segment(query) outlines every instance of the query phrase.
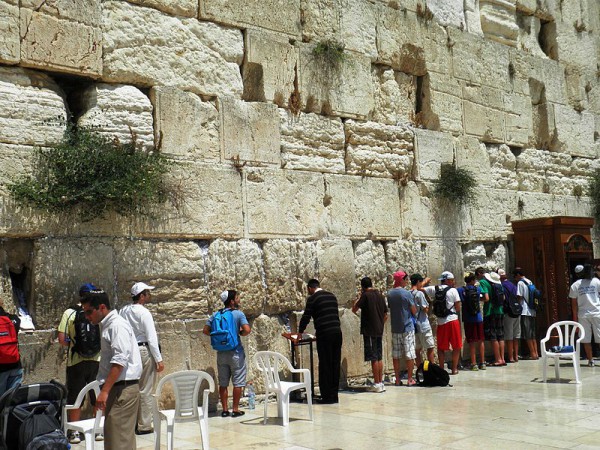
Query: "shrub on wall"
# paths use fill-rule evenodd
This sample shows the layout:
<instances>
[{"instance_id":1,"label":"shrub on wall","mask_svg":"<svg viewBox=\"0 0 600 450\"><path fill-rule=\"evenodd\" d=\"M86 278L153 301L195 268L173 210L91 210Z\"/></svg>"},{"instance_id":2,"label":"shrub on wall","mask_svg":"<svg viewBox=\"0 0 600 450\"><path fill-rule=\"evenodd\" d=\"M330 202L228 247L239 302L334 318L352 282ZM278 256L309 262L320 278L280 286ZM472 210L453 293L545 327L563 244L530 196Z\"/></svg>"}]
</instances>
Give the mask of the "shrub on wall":
<instances>
[{"instance_id":1,"label":"shrub on wall","mask_svg":"<svg viewBox=\"0 0 600 450\"><path fill-rule=\"evenodd\" d=\"M169 188L165 182L165 177L172 163L157 151L145 151L137 147L134 134L130 143L122 143L116 140L111 140L88 129L68 127L62 142L54 146L35 149L32 174L21 178L10 185L9 190L15 200L49 212L66 212L77 211L83 220L104 216L109 211L115 211L123 215L146 212L151 205L163 203L170 198Z\"/></svg>"},{"instance_id":2,"label":"shrub on wall","mask_svg":"<svg viewBox=\"0 0 600 450\"><path fill-rule=\"evenodd\" d=\"M600 169L596 169L589 181L589 194L591 199L593 212L592 212L594 217L597 221L600 220Z\"/></svg>"},{"instance_id":3,"label":"shrub on wall","mask_svg":"<svg viewBox=\"0 0 600 450\"><path fill-rule=\"evenodd\" d=\"M466 204L474 198L475 192L476 181L471 172L463 168L459 168L452 164L442 164L441 169L440 178L435 181L434 197L446 203L454 203L460 206Z\"/></svg>"}]
</instances>

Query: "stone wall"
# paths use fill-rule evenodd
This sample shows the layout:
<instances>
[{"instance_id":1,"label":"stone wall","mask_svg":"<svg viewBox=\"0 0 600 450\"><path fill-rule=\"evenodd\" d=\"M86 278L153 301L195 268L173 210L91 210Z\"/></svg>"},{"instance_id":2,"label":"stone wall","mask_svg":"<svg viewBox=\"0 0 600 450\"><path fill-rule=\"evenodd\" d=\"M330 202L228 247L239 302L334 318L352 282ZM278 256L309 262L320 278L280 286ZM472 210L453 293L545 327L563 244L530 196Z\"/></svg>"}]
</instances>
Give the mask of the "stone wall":
<instances>
[{"instance_id":1,"label":"stone wall","mask_svg":"<svg viewBox=\"0 0 600 450\"><path fill-rule=\"evenodd\" d=\"M218 306L217 293L230 286L238 289L255 331L246 340L249 353L268 348L286 352L281 315L303 310L305 280L314 276L338 296L344 331L344 376L362 376L370 371L362 361L357 317L348 312L361 276L370 275L381 290L390 286L390 273L401 267L435 276L447 269L459 273L477 266L509 266L511 221L556 215L590 216L587 179L598 166L600 143L600 6L596 0L347 0L192 1L0 0L0 290L9 301L11 286L22 287L39 331L23 339L28 381L63 375L62 359L51 333L81 283L89 280L107 289L118 307L128 301L127 290L135 280L157 285L152 309L160 330L168 372L190 367L215 370L214 354L200 332L204 319ZM116 214L82 223L75 217L47 214L17 203L8 195L7 184L31 170L33 149L59 143L67 120L125 142L134 135L144 149L157 148L176 163L170 177L184 192L184 203L177 208L167 203L153 216L122 217ZM478 197L467 207L442 210L431 194L443 163L471 169L478 181ZM315 47L328 41L340 43L344 52L316 55ZM391 368L390 348L386 347L386 367Z\"/></svg>"}]
</instances>

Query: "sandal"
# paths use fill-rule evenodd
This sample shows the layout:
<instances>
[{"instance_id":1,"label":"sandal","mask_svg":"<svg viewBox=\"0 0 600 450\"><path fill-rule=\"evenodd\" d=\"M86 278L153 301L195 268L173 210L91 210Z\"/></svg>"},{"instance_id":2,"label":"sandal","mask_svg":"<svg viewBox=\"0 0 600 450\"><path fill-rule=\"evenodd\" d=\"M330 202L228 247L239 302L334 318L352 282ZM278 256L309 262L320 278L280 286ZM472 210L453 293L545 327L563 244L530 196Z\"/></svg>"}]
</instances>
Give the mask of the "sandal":
<instances>
[{"instance_id":1,"label":"sandal","mask_svg":"<svg viewBox=\"0 0 600 450\"><path fill-rule=\"evenodd\" d=\"M407 385L408 387L412 387L417 385L417 382L413 379L408 381L407 380Z\"/></svg>"},{"instance_id":2,"label":"sandal","mask_svg":"<svg viewBox=\"0 0 600 450\"><path fill-rule=\"evenodd\" d=\"M228 411L222 411L221 416L222 417L226 417L230 416L230 412Z\"/></svg>"},{"instance_id":3,"label":"sandal","mask_svg":"<svg viewBox=\"0 0 600 450\"><path fill-rule=\"evenodd\" d=\"M243 411L234 411L231 413L231 417L234 418L241 416L242 416L246 413Z\"/></svg>"}]
</instances>

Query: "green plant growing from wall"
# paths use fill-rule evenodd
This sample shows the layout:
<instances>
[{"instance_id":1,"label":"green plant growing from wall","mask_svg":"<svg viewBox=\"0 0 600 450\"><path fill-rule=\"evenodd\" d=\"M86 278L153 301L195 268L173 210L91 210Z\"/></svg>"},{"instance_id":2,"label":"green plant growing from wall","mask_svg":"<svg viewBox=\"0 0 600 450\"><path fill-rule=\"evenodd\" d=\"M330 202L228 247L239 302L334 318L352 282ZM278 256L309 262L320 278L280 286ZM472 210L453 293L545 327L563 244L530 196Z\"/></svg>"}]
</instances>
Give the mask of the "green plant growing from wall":
<instances>
[{"instance_id":1,"label":"green plant growing from wall","mask_svg":"<svg viewBox=\"0 0 600 450\"><path fill-rule=\"evenodd\" d=\"M600 221L600 169L596 169L592 176L590 177L589 182L589 195L591 200L592 206L592 213L596 221Z\"/></svg>"},{"instance_id":2,"label":"green plant growing from wall","mask_svg":"<svg viewBox=\"0 0 600 450\"><path fill-rule=\"evenodd\" d=\"M68 126L62 141L54 146L36 149L32 165L32 174L20 178L9 185L9 190L13 198L17 201L51 213L62 213L77 212L82 220L90 220L96 217L101 217L111 210L123 215L149 212L149 206L163 203L168 200L177 207L180 192L168 186L165 177L173 164L163 155L156 151L145 151L137 147L134 133L130 143L121 143L116 140L111 140L90 130Z\"/></svg>"},{"instance_id":3,"label":"green plant growing from wall","mask_svg":"<svg viewBox=\"0 0 600 450\"><path fill-rule=\"evenodd\" d=\"M322 63L325 67L330 68L339 69L346 60L348 56L344 53L345 49L343 44L334 40L326 40L318 42L312 51L314 58Z\"/></svg>"},{"instance_id":4,"label":"green plant growing from wall","mask_svg":"<svg viewBox=\"0 0 600 450\"><path fill-rule=\"evenodd\" d=\"M475 191L476 181L471 172L466 169L457 167L453 164L442 164L441 169L440 178L435 181L435 187L433 193L435 198L447 204L456 204L461 206L471 201L475 195Z\"/></svg>"}]
</instances>

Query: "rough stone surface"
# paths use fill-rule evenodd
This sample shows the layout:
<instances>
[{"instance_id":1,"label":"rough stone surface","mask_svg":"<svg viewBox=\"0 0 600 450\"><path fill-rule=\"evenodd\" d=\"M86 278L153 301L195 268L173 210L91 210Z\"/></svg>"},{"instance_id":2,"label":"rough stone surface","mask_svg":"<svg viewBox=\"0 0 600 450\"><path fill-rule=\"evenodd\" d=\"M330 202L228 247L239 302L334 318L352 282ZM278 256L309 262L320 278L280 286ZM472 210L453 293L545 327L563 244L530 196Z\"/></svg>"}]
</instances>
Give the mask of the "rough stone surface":
<instances>
[{"instance_id":1,"label":"rough stone surface","mask_svg":"<svg viewBox=\"0 0 600 450\"><path fill-rule=\"evenodd\" d=\"M374 61L377 57L376 36L378 9L372 2L361 0L350 0L345 2L344 6L341 10L340 24L341 30L341 41L347 50L364 54Z\"/></svg>"},{"instance_id":2,"label":"rough stone surface","mask_svg":"<svg viewBox=\"0 0 600 450\"><path fill-rule=\"evenodd\" d=\"M416 77L382 66L375 66L372 73L374 85L374 98L375 104L371 116L372 121L380 122L391 125L396 125L400 123L407 123L415 113L416 97Z\"/></svg>"},{"instance_id":3,"label":"rough stone surface","mask_svg":"<svg viewBox=\"0 0 600 450\"><path fill-rule=\"evenodd\" d=\"M558 105L554 105L554 112L556 131L557 133L556 138L561 149L575 156L590 157L597 157L597 152L594 136L595 126L594 116L586 111L579 113L568 106Z\"/></svg>"},{"instance_id":4,"label":"rough stone surface","mask_svg":"<svg viewBox=\"0 0 600 450\"><path fill-rule=\"evenodd\" d=\"M346 134L346 167L347 173L364 176L391 177L399 181L408 179L413 167L413 145L414 135L412 130L408 127L384 125L374 122L358 122L349 119L344 126Z\"/></svg>"},{"instance_id":5,"label":"rough stone surface","mask_svg":"<svg viewBox=\"0 0 600 450\"><path fill-rule=\"evenodd\" d=\"M195 19L180 19L166 15L153 9L135 6L119 1L103 2L103 77L106 81L147 86L162 85L172 86L197 93L209 95L242 95L242 80L239 67L242 61L243 49L242 33L238 30L224 27L208 22L200 22Z\"/></svg>"},{"instance_id":6,"label":"rough stone surface","mask_svg":"<svg viewBox=\"0 0 600 450\"><path fill-rule=\"evenodd\" d=\"M514 190L518 189L517 164L518 160L507 145L488 145L482 144L489 154L489 176L488 178L490 187ZM482 170L481 172L486 172L486 170ZM481 171L477 170L478 173Z\"/></svg>"},{"instance_id":7,"label":"rough stone surface","mask_svg":"<svg viewBox=\"0 0 600 450\"><path fill-rule=\"evenodd\" d=\"M339 305L349 305L354 300L356 293L356 285L354 253L352 241L348 239L326 239L319 240L318 252L319 274L319 279L322 288L331 292L336 296Z\"/></svg>"},{"instance_id":8,"label":"rough stone surface","mask_svg":"<svg viewBox=\"0 0 600 450\"><path fill-rule=\"evenodd\" d=\"M515 46L518 34L518 27L516 23L516 9L514 0L480 0L479 4L483 34L489 39L511 46Z\"/></svg>"},{"instance_id":9,"label":"rough stone surface","mask_svg":"<svg viewBox=\"0 0 600 450\"><path fill-rule=\"evenodd\" d=\"M280 164L280 120L277 105L246 102L229 97L219 99L219 109L221 120L222 152L224 160L233 160L263 163Z\"/></svg>"},{"instance_id":10,"label":"rough stone surface","mask_svg":"<svg viewBox=\"0 0 600 450\"><path fill-rule=\"evenodd\" d=\"M198 16L198 2L191 0L130 0L131 3L156 9L171 15L184 17L197 18Z\"/></svg>"},{"instance_id":11,"label":"rough stone surface","mask_svg":"<svg viewBox=\"0 0 600 450\"><path fill-rule=\"evenodd\" d=\"M344 156L344 146L345 140L344 127L340 118L329 118L311 113L300 113L296 116L280 108L279 112L281 127L281 150L282 168L293 169L330 173L344 173L345 169Z\"/></svg>"},{"instance_id":12,"label":"rough stone surface","mask_svg":"<svg viewBox=\"0 0 600 450\"><path fill-rule=\"evenodd\" d=\"M200 3L200 18L242 27L245 25L256 26L270 30L298 37L300 36L300 0L271 0L250 3L242 0L205 0Z\"/></svg>"},{"instance_id":13,"label":"rough stone surface","mask_svg":"<svg viewBox=\"0 0 600 450\"><path fill-rule=\"evenodd\" d=\"M428 0L426 4L429 9L433 14L438 22L443 26L452 26L463 29L466 25L465 18L465 2L462 0Z\"/></svg>"},{"instance_id":14,"label":"rough stone surface","mask_svg":"<svg viewBox=\"0 0 600 450\"><path fill-rule=\"evenodd\" d=\"M6 64L11 64L18 63L20 59L19 19L19 9L17 0L8 0L0 3L0 62Z\"/></svg>"},{"instance_id":15,"label":"rough stone surface","mask_svg":"<svg viewBox=\"0 0 600 450\"><path fill-rule=\"evenodd\" d=\"M388 276L391 275L387 270L384 247L381 242L366 240L355 244L354 248L355 268L357 292L360 287L360 281L363 277L367 277L371 278L374 288L384 293L387 291L388 282Z\"/></svg>"},{"instance_id":16,"label":"rough stone surface","mask_svg":"<svg viewBox=\"0 0 600 450\"><path fill-rule=\"evenodd\" d=\"M448 164L453 162L454 156L454 146L453 139L446 134L432 131L415 129L415 154L417 174L418 180L435 180L439 178L442 164Z\"/></svg>"},{"instance_id":17,"label":"rough stone surface","mask_svg":"<svg viewBox=\"0 0 600 450\"><path fill-rule=\"evenodd\" d=\"M507 250L503 243L492 242L490 243L471 243L465 246L463 249L464 256L463 257L464 266L466 271L474 272L476 268L483 267L489 271L494 271L499 268L507 268Z\"/></svg>"},{"instance_id":18,"label":"rough stone surface","mask_svg":"<svg viewBox=\"0 0 600 450\"><path fill-rule=\"evenodd\" d=\"M405 270L408 274L417 273L425 274L426 268L426 259L424 249L427 244L411 239L401 239L403 240L388 241L384 243L384 247L386 259L386 267L388 278L388 288L390 280L393 284L393 282L388 276L400 269Z\"/></svg>"},{"instance_id":19,"label":"rough stone surface","mask_svg":"<svg viewBox=\"0 0 600 450\"><path fill-rule=\"evenodd\" d=\"M168 87L155 87L150 92L150 99L154 107L154 126L155 140L159 151L170 156L192 160L209 160L220 161L221 157L220 128L219 114L215 106L210 102L203 101L195 94Z\"/></svg>"},{"instance_id":20,"label":"rough stone surface","mask_svg":"<svg viewBox=\"0 0 600 450\"><path fill-rule=\"evenodd\" d=\"M135 141L142 148L149 149L154 147L154 141L152 105L148 97L138 89L132 86L122 85L112 85L100 83L87 88L82 94L81 98L83 113L78 120L78 125L84 127L92 129L97 133L111 139L115 139L123 143Z\"/></svg>"},{"instance_id":21,"label":"rough stone surface","mask_svg":"<svg viewBox=\"0 0 600 450\"><path fill-rule=\"evenodd\" d=\"M49 76L38 72L18 68L0 67L0 142L10 144L47 146L61 141L64 132L67 113L64 95L62 91Z\"/></svg>"}]
</instances>

